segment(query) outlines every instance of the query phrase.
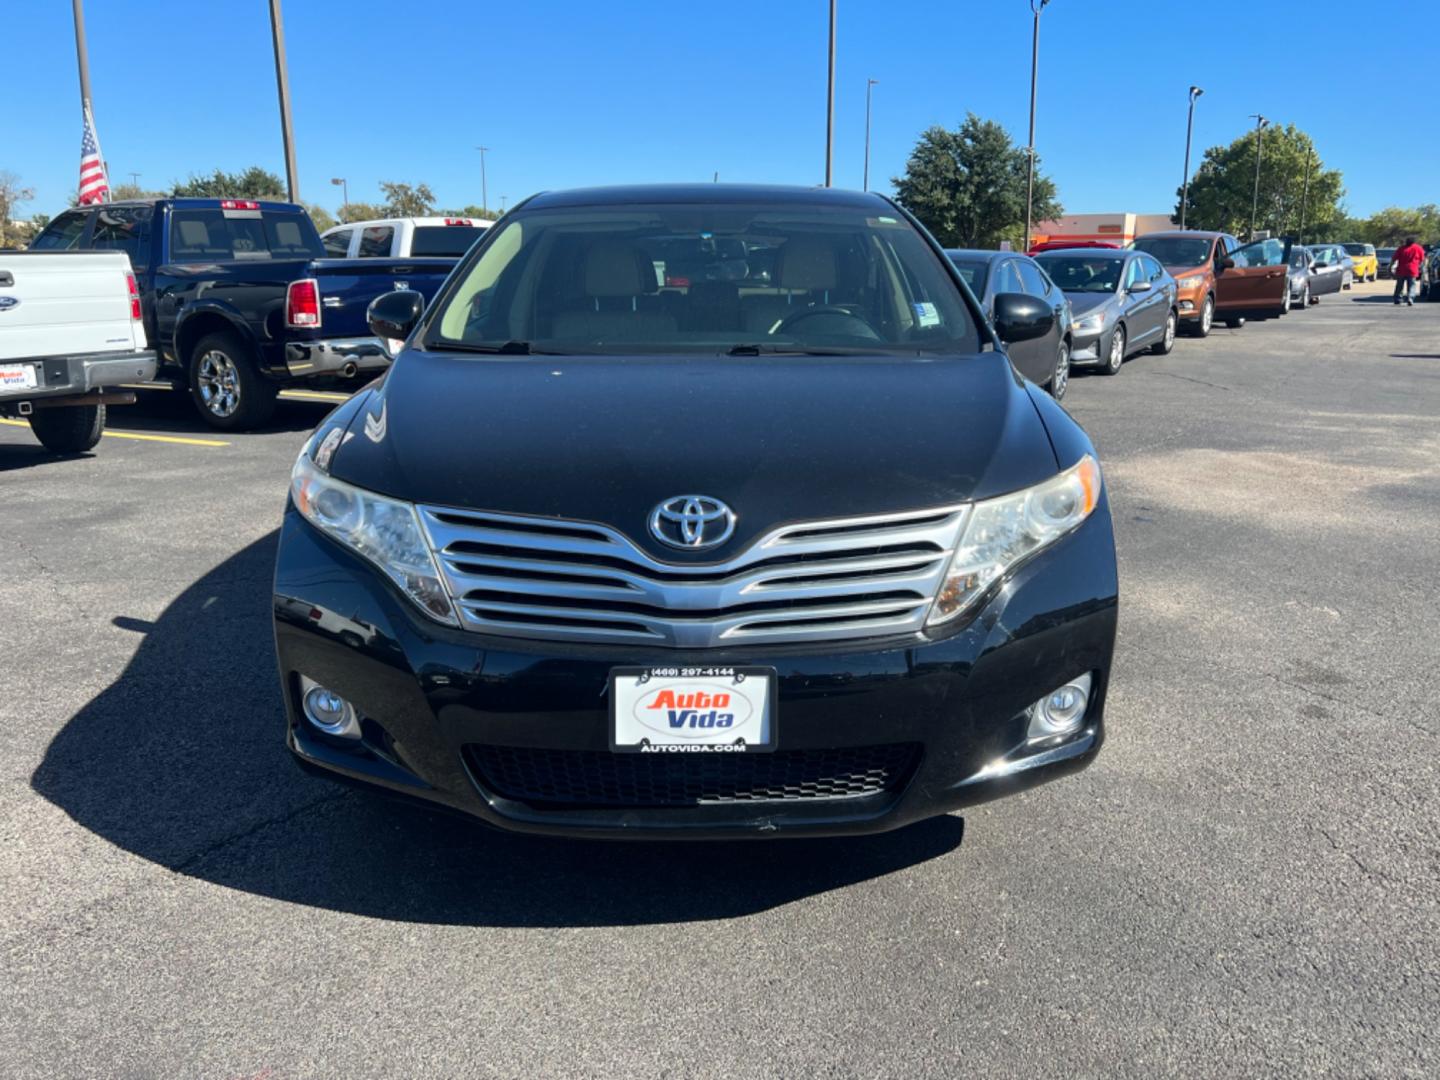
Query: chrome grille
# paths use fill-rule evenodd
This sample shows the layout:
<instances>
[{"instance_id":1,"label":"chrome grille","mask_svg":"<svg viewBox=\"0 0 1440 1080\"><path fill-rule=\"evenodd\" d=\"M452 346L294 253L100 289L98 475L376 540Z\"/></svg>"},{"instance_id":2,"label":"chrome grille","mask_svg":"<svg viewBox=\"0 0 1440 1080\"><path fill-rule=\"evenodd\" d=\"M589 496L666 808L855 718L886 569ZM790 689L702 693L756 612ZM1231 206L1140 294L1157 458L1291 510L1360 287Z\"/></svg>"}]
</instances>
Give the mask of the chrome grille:
<instances>
[{"instance_id":1,"label":"chrome grille","mask_svg":"<svg viewBox=\"0 0 1440 1080\"><path fill-rule=\"evenodd\" d=\"M541 639L638 644L677 648L861 638L918 631L942 578L968 508L962 505L894 514L796 523L770 531L728 562L686 565L656 560L617 530L595 523L428 506L421 507L421 518L466 628L477 632Z\"/></svg>"}]
</instances>

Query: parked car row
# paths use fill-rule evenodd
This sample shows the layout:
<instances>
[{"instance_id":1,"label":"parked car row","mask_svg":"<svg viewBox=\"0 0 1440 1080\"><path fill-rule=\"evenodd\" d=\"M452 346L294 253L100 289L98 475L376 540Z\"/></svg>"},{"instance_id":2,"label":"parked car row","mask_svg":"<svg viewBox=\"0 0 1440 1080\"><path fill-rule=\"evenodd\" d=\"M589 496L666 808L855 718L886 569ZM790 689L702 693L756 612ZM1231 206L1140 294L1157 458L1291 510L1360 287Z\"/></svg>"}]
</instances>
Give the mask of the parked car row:
<instances>
[{"instance_id":1,"label":"parked car row","mask_svg":"<svg viewBox=\"0 0 1440 1080\"><path fill-rule=\"evenodd\" d=\"M30 244L30 253L114 251L128 257L139 317L158 364L157 380L188 390L200 415L213 427L234 430L262 425L274 411L277 392L287 386L321 385L354 386L391 363L387 344L368 331L365 310L374 297L399 289L432 298L460 256L483 231L468 219L408 219L343 226L337 233L355 258L327 258L341 252L339 239L324 244L307 212L297 204L235 199L166 198L77 207L58 215Z\"/></svg>"}]
</instances>

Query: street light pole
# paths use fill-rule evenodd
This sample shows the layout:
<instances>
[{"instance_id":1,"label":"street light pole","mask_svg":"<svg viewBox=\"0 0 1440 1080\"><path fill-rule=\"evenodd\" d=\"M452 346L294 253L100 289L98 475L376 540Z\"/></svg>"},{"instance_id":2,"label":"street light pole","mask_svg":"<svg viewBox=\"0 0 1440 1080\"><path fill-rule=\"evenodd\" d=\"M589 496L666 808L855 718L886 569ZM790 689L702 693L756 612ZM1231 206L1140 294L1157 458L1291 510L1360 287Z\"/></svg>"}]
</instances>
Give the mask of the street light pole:
<instances>
[{"instance_id":1,"label":"street light pole","mask_svg":"<svg viewBox=\"0 0 1440 1080\"><path fill-rule=\"evenodd\" d=\"M866 110L864 156L864 165L862 189L868 192L868 174L870 154L871 119L871 94L873 86L877 84L878 80L867 77Z\"/></svg>"},{"instance_id":2,"label":"street light pole","mask_svg":"<svg viewBox=\"0 0 1440 1080\"><path fill-rule=\"evenodd\" d=\"M1029 250L1031 242L1033 204L1035 111L1038 63L1038 43L1040 20L1040 14L1051 0L1029 0L1033 15L1031 84L1027 154L1026 211L1024 243L1024 250Z\"/></svg>"},{"instance_id":3,"label":"street light pole","mask_svg":"<svg viewBox=\"0 0 1440 1080\"><path fill-rule=\"evenodd\" d=\"M1184 230L1186 226L1186 216L1188 201L1188 185L1194 109L1196 101L1204 92L1202 88L1192 85L1189 89L1189 107L1188 112L1184 170L1182 186L1182 199L1180 215L1180 230Z\"/></svg>"},{"instance_id":4,"label":"street light pole","mask_svg":"<svg viewBox=\"0 0 1440 1080\"><path fill-rule=\"evenodd\" d=\"M331 178L331 184L342 187L342 204L341 219L343 223L348 217L348 183L346 178Z\"/></svg>"},{"instance_id":5,"label":"street light pole","mask_svg":"<svg viewBox=\"0 0 1440 1080\"><path fill-rule=\"evenodd\" d=\"M1256 163L1250 234L1249 239L1253 242L1257 230L1258 196L1260 177L1261 158L1263 151L1263 128L1269 124L1268 119L1259 114L1251 114L1251 118L1256 119Z\"/></svg>"},{"instance_id":6,"label":"street light pole","mask_svg":"<svg viewBox=\"0 0 1440 1080\"><path fill-rule=\"evenodd\" d=\"M1308 200L1308 187L1313 159L1313 144L1307 149L1307 159L1306 168L1302 190L1302 203L1299 226L1298 240L1303 246Z\"/></svg>"},{"instance_id":7,"label":"street light pole","mask_svg":"<svg viewBox=\"0 0 1440 1080\"><path fill-rule=\"evenodd\" d=\"M282 134L286 167L288 198L290 202L299 202L300 196L294 146L283 25L281 10L281 0L270 0L270 11L278 93L281 114Z\"/></svg>"},{"instance_id":8,"label":"street light pole","mask_svg":"<svg viewBox=\"0 0 1440 1080\"><path fill-rule=\"evenodd\" d=\"M477 146L476 149L480 152L482 179L482 206L487 211L489 210L488 201L488 189L487 185L485 155L490 148L485 146Z\"/></svg>"},{"instance_id":9,"label":"street light pole","mask_svg":"<svg viewBox=\"0 0 1440 1080\"><path fill-rule=\"evenodd\" d=\"M835 59L837 0L830 0L829 13L829 37L828 60L825 176L824 186L831 187L833 180L834 107L835 69Z\"/></svg>"},{"instance_id":10,"label":"street light pole","mask_svg":"<svg viewBox=\"0 0 1440 1080\"><path fill-rule=\"evenodd\" d=\"M85 30L83 7L83 0L72 0L72 4L82 105L82 109L88 117L91 113L91 92L88 59L88 49Z\"/></svg>"}]
</instances>

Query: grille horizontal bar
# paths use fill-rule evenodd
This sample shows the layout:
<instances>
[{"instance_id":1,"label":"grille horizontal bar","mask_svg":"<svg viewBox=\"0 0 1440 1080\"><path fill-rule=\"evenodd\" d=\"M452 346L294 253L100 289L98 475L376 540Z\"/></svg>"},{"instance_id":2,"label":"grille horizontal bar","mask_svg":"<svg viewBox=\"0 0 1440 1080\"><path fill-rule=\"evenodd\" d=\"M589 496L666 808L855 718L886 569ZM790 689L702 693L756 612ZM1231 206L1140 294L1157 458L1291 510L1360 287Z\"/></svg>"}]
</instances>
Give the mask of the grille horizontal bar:
<instances>
[{"instance_id":1,"label":"grille horizontal bar","mask_svg":"<svg viewBox=\"0 0 1440 1080\"><path fill-rule=\"evenodd\" d=\"M574 641L645 643L665 648L703 648L730 644L863 638L919 630L953 551L967 510L964 505L894 514L796 523L770 531L729 561L688 565L657 560L616 529L596 523L436 507L421 507L422 522L467 629L492 634Z\"/></svg>"}]
</instances>

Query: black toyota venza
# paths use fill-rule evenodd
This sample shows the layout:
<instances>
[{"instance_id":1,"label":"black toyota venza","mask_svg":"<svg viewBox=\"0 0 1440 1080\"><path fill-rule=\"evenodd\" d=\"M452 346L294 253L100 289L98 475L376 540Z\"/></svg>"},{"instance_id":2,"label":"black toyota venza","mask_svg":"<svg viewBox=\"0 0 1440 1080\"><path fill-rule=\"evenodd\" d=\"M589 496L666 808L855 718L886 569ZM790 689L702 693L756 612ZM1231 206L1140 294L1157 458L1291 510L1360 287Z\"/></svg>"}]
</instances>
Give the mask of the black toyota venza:
<instances>
[{"instance_id":1,"label":"black toyota venza","mask_svg":"<svg viewBox=\"0 0 1440 1080\"><path fill-rule=\"evenodd\" d=\"M1085 767L1098 752L1116 627L1117 585L1112 526L1095 452L1083 431L1046 393L1017 375L1001 344L1045 335L1053 312L1023 293L997 296L990 324L936 242L901 208L879 195L823 190L704 185L590 190L535 196L505 215L460 263L427 312L418 293L392 292L371 304L371 328L398 352L391 370L322 423L296 461L279 547L273 612L291 749L305 768L432 800L512 830L620 837L809 835L881 831L1027 787Z\"/></svg>"}]
</instances>

